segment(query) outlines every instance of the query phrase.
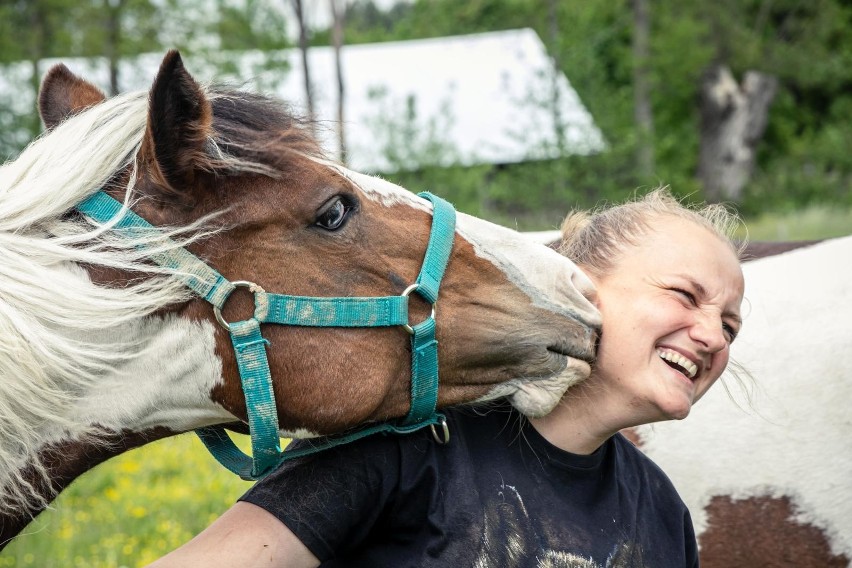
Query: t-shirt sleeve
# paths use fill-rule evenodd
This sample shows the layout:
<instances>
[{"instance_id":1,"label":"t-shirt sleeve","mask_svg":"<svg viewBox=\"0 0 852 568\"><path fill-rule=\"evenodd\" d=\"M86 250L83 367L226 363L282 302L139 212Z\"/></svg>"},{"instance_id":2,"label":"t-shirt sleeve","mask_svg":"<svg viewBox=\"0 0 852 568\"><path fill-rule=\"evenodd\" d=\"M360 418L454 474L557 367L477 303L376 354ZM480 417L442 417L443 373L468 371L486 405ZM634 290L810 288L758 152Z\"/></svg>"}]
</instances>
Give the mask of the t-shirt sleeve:
<instances>
[{"instance_id":1,"label":"t-shirt sleeve","mask_svg":"<svg viewBox=\"0 0 852 568\"><path fill-rule=\"evenodd\" d=\"M314 455L285 462L277 469L252 487L240 500L259 506L275 516L289 528L320 561L326 561L342 550L355 548L368 537L372 529L390 506L399 478L399 446L392 436L376 435L342 446L325 450ZM310 440L299 443L309 444Z\"/></svg>"}]
</instances>

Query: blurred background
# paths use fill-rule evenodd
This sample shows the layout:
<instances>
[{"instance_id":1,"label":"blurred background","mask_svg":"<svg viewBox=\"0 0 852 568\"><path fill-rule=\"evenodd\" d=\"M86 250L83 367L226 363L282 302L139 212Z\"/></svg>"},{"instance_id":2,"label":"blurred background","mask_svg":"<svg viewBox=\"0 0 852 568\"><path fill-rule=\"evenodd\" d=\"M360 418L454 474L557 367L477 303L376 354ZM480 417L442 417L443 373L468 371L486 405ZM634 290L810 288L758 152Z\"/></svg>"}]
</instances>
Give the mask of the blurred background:
<instances>
[{"instance_id":1,"label":"blurred background","mask_svg":"<svg viewBox=\"0 0 852 568\"><path fill-rule=\"evenodd\" d=\"M179 48L189 70L198 80L224 82L278 96L313 120L328 155L359 170L380 175L415 191L428 189L452 201L460 210L526 231L554 230L569 210L617 200L664 184L688 200L724 201L741 211L752 240L797 240L852 234L852 4L847 0L408 0L0 0L0 160L12 159L43 128L34 107L39 81L51 64L61 61L109 93L149 88L166 49ZM220 468L191 436L156 443L105 464L78 481L10 547L0 554L0 566L140 567L189 539L232 503L247 485Z\"/></svg>"}]
</instances>

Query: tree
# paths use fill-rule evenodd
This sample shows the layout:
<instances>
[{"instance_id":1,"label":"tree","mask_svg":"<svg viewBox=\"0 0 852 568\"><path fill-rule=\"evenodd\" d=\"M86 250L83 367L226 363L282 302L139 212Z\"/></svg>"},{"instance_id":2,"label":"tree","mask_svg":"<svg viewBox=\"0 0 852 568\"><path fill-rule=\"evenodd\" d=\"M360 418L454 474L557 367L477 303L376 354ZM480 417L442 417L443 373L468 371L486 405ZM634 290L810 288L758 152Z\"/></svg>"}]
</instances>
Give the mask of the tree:
<instances>
[{"instance_id":1,"label":"tree","mask_svg":"<svg viewBox=\"0 0 852 568\"><path fill-rule=\"evenodd\" d=\"M649 4L648 0L631 0L633 19L633 39L632 43L633 67L634 112L637 132L637 162L639 173L643 179L648 179L654 174L654 133L653 114L650 96L649 63L649 43L650 25Z\"/></svg>"},{"instance_id":2,"label":"tree","mask_svg":"<svg viewBox=\"0 0 852 568\"><path fill-rule=\"evenodd\" d=\"M344 25L346 14L346 5L338 2L338 0L329 0L330 8L333 20L332 27L332 43L334 50L334 56L336 73L338 98L337 107L337 124L340 162L346 163L346 154L345 117L344 113L345 103L345 88L341 57L341 51L344 40Z\"/></svg>"},{"instance_id":3,"label":"tree","mask_svg":"<svg viewBox=\"0 0 852 568\"><path fill-rule=\"evenodd\" d=\"M303 71L304 86L308 116L309 120L312 122L315 116L313 100L313 95L308 54L308 49L309 45L308 38L309 33L304 16L302 0L291 0L293 9L297 20L299 37L298 41L298 45L300 52Z\"/></svg>"},{"instance_id":4,"label":"tree","mask_svg":"<svg viewBox=\"0 0 852 568\"><path fill-rule=\"evenodd\" d=\"M705 198L710 201L729 201L738 202L742 200L742 192L752 175L756 159L756 149L763 136L768 119L769 108L777 90L778 82L775 77L753 71L746 72L742 85L738 84L726 66L718 65L707 71L701 89L701 129L699 166L698 173L704 187Z\"/></svg>"}]
</instances>

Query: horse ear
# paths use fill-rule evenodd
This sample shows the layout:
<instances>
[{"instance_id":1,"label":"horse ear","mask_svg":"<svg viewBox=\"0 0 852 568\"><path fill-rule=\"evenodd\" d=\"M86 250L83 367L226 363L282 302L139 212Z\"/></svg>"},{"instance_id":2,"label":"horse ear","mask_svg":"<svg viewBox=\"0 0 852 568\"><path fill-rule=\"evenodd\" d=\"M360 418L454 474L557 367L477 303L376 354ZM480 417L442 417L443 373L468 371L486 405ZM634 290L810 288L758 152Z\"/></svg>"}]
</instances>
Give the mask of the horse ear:
<instances>
[{"instance_id":1,"label":"horse ear","mask_svg":"<svg viewBox=\"0 0 852 568\"><path fill-rule=\"evenodd\" d=\"M51 129L72 115L101 102L106 98L103 92L90 83L76 76L64 64L56 64L46 74L41 85L38 100L39 113L47 129Z\"/></svg>"},{"instance_id":2,"label":"horse ear","mask_svg":"<svg viewBox=\"0 0 852 568\"><path fill-rule=\"evenodd\" d=\"M184 68L180 54L173 50L168 52L162 63L149 95L149 106L147 126L140 154L152 177L157 184L176 193L192 184L195 174L208 160L205 154L206 141L212 130L212 108L201 87Z\"/></svg>"}]
</instances>

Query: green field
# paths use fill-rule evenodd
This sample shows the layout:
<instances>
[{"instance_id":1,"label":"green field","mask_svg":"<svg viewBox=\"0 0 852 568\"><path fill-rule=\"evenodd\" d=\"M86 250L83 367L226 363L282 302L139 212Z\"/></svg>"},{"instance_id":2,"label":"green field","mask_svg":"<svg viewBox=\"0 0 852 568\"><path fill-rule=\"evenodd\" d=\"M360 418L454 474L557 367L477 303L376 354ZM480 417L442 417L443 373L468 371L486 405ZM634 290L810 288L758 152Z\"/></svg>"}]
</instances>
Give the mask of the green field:
<instances>
[{"instance_id":1,"label":"green field","mask_svg":"<svg viewBox=\"0 0 852 568\"><path fill-rule=\"evenodd\" d=\"M143 566L190 539L232 504L250 486L217 464L194 435L189 434L158 442L118 457L88 473L75 483L13 543L0 554L0 567L74 568L111 568ZM790 240L819 238L852 234L852 211L813 208L793 215L767 215L747 222L750 240ZM243 437L237 437L246 450L248 441Z\"/></svg>"},{"instance_id":2,"label":"green field","mask_svg":"<svg viewBox=\"0 0 852 568\"><path fill-rule=\"evenodd\" d=\"M755 241L807 240L852 235L852 210L838 209L833 209L826 207L812 207L801 211L786 214L770 213L751 219L746 220L747 232L750 240Z\"/></svg>"},{"instance_id":3,"label":"green field","mask_svg":"<svg viewBox=\"0 0 852 568\"><path fill-rule=\"evenodd\" d=\"M46 511L0 554L0 567L69 568L130 568L144 566L185 542L211 522L234 502L250 485L220 466L192 433L157 442L122 455L92 470L78 480L55 501L51 510ZM248 450L247 437L235 436L244 450Z\"/></svg>"}]
</instances>

